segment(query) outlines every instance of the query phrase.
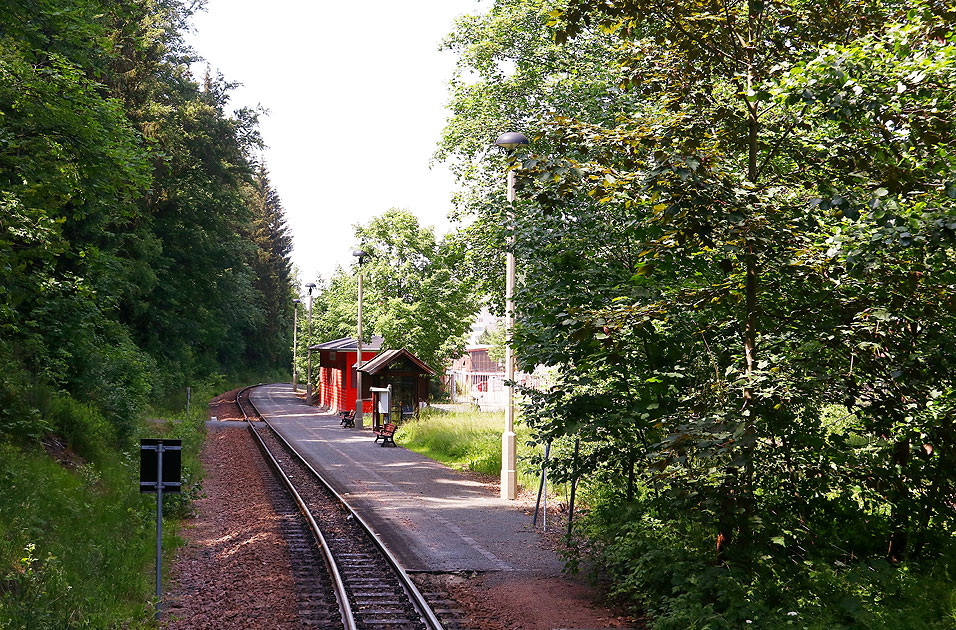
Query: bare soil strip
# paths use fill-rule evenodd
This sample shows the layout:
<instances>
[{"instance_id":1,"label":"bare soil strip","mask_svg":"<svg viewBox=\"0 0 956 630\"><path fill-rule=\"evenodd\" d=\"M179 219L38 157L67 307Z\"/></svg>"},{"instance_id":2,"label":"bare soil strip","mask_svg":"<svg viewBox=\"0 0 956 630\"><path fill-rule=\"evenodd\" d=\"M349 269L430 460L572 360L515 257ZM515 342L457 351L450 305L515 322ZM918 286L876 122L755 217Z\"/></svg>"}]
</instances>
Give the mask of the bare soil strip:
<instances>
[{"instance_id":1,"label":"bare soil strip","mask_svg":"<svg viewBox=\"0 0 956 630\"><path fill-rule=\"evenodd\" d=\"M294 581L292 577L288 548L281 532L279 518L274 511L263 482L268 469L246 428L237 422L211 425L202 454L202 462L205 472L203 498L196 502L196 517L187 522L183 534L187 543L173 564L167 594L166 628L181 630L214 628L229 630L242 628L291 629L300 627Z\"/></svg>"}]
</instances>

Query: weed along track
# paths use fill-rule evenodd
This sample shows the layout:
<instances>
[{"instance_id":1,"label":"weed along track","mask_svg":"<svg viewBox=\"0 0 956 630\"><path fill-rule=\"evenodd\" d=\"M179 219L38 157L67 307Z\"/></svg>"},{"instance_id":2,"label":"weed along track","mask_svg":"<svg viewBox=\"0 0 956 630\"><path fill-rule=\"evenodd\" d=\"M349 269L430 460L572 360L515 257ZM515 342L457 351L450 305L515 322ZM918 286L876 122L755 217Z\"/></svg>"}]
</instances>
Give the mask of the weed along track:
<instances>
[{"instance_id":1,"label":"weed along track","mask_svg":"<svg viewBox=\"0 0 956 630\"><path fill-rule=\"evenodd\" d=\"M293 566L303 624L314 627L396 630L440 630L443 626L415 585L364 522L322 479L267 422L263 421L248 397L248 388L240 393L237 400L264 455L276 469L275 483L283 485L301 512L298 526L287 522Z\"/></svg>"}]
</instances>

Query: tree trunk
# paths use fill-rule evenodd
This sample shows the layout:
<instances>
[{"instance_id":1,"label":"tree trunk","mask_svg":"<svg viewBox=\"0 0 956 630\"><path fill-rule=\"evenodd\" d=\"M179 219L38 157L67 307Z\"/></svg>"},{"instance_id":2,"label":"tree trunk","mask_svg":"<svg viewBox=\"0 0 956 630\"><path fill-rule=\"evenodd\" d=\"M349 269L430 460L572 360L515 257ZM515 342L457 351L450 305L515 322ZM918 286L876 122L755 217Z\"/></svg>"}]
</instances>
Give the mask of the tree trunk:
<instances>
[{"instance_id":1,"label":"tree trunk","mask_svg":"<svg viewBox=\"0 0 956 630\"><path fill-rule=\"evenodd\" d=\"M904 469L910 459L910 439L898 440L894 445L891 468L900 467L901 471L896 480L896 500L893 504L891 519L893 526L893 531L890 535L887 557L890 562L896 563L905 559L908 540L908 525L909 517L908 510L901 504L905 501L907 492Z\"/></svg>"},{"instance_id":2,"label":"tree trunk","mask_svg":"<svg viewBox=\"0 0 956 630\"><path fill-rule=\"evenodd\" d=\"M634 488L635 476L634 472L635 462L634 449L629 449L627 472L627 501L629 502L633 501L634 495Z\"/></svg>"}]
</instances>

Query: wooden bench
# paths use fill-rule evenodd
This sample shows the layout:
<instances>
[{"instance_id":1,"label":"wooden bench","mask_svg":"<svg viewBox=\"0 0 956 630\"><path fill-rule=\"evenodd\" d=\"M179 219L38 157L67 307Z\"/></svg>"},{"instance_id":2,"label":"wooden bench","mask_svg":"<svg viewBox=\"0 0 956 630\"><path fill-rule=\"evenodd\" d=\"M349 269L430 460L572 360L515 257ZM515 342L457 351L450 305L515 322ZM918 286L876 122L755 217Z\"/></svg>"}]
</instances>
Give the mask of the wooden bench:
<instances>
[{"instance_id":1,"label":"wooden bench","mask_svg":"<svg viewBox=\"0 0 956 630\"><path fill-rule=\"evenodd\" d=\"M346 428L354 428L354 424L355 410L351 410L345 411L339 413L342 419L340 423L342 425Z\"/></svg>"},{"instance_id":2,"label":"wooden bench","mask_svg":"<svg viewBox=\"0 0 956 630\"><path fill-rule=\"evenodd\" d=\"M374 442L378 442L381 438L381 446L383 447L389 444L396 446L393 437L394 433L398 426L392 423L387 423L380 431L374 431L375 437L376 435Z\"/></svg>"}]
</instances>

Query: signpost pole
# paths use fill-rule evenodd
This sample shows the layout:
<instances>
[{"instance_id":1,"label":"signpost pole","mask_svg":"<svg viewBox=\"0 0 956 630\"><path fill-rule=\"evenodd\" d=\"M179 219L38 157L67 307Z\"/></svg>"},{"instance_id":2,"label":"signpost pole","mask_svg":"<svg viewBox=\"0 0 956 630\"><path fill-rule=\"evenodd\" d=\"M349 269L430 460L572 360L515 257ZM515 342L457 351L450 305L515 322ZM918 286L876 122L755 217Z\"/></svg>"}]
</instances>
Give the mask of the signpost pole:
<instances>
[{"instance_id":1,"label":"signpost pole","mask_svg":"<svg viewBox=\"0 0 956 630\"><path fill-rule=\"evenodd\" d=\"M162 605L162 540L163 498L164 490L175 493L181 491L181 456L182 444L180 439L144 438L140 440L140 492L157 492L156 557L156 608L155 619L160 620ZM170 460L164 462L168 453ZM155 468L152 462L155 453ZM164 481L164 475L170 479ZM151 476L155 473L155 479Z\"/></svg>"},{"instance_id":2,"label":"signpost pole","mask_svg":"<svg viewBox=\"0 0 956 630\"><path fill-rule=\"evenodd\" d=\"M162 563L162 508L163 486L163 459L164 447L162 442L159 442L157 449L157 531L156 554L156 619L159 620L161 615L161 585Z\"/></svg>"}]
</instances>

